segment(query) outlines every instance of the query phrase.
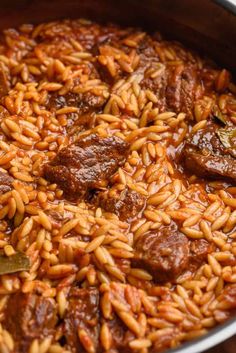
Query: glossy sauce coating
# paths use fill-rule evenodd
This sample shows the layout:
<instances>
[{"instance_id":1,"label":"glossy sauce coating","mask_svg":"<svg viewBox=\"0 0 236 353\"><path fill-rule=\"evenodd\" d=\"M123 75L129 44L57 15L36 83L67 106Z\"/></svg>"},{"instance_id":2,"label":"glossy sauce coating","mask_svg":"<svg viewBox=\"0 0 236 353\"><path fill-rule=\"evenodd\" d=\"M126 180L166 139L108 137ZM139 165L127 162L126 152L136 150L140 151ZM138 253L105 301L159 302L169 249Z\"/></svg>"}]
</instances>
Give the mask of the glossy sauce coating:
<instances>
[{"instance_id":1,"label":"glossy sauce coating","mask_svg":"<svg viewBox=\"0 0 236 353\"><path fill-rule=\"evenodd\" d=\"M67 20L37 26L27 25L18 30L8 29L5 41L1 44L0 67L0 243L5 262L13 252L21 251L28 258L30 267L19 273L8 273L0 277L1 310L0 350L4 348L4 353L36 353L41 353L48 343L48 352L71 353L156 353L179 345L183 342L198 337L235 314L236 215L235 186L235 132L236 114L235 87L227 70L218 68L207 59L203 59L180 44L163 40L159 34L149 35L138 29L96 24L83 20ZM9 350L3 338L12 337Z\"/></svg>"},{"instance_id":2,"label":"glossy sauce coating","mask_svg":"<svg viewBox=\"0 0 236 353\"><path fill-rule=\"evenodd\" d=\"M82 197L87 194L89 190L105 187L108 183L110 177L115 173L119 166L123 165L125 161L125 157L128 152L128 144L116 137L108 137L102 138L95 134L83 137L76 142L61 150L55 159L48 165L46 165L44 169L45 177L52 182L55 182L62 187L67 195L71 198L77 198Z\"/></svg>"}]
</instances>

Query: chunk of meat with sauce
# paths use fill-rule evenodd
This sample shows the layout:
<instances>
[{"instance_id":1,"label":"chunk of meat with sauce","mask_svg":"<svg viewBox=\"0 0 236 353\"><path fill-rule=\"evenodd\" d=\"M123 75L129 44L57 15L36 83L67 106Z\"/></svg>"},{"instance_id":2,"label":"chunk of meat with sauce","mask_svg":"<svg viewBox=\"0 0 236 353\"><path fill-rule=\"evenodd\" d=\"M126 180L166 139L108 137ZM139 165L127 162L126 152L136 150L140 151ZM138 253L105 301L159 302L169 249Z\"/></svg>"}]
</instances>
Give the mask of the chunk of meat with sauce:
<instances>
[{"instance_id":1,"label":"chunk of meat with sauce","mask_svg":"<svg viewBox=\"0 0 236 353\"><path fill-rule=\"evenodd\" d=\"M194 270L195 269L200 266L205 260L206 262L207 256L208 254L214 251L214 245L206 240L204 239L197 239L195 240L191 240L190 245L190 258L189 256L190 262L190 266L192 266Z\"/></svg>"},{"instance_id":2,"label":"chunk of meat with sauce","mask_svg":"<svg viewBox=\"0 0 236 353\"><path fill-rule=\"evenodd\" d=\"M150 347L149 352L150 353L157 353L162 352L168 349L173 347L173 343L176 338L180 333L178 329L179 328L168 328L167 330L166 328L162 335L158 337L158 339L154 341L152 346Z\"/></svg>"},{"instance_id":3,"label":"chunk of meat with sauce","mask_svg":"<svg viewBox=\"0 0 236 353\"><path fill-rule=\"evenodd\" d=\"M89 77L88 83L91 81L98 81L97 85L105 87L103 91L96 89L96 86L86 86L86 83L81 82L81 78L75 78L73 82L75 86L72 91L70 91L63 95L58 94L58 92L54 92L50 94L47 102L47 106L49 110L53 111L58 110L65 107L77 107L77 112L68 114L69 122L70 120L74 121L78 119L83 123L89 123L83 119L79 119L81 115L100 111L108 99L109 95L106 89L106 84L100 80L100 74L92 63L85 64L81 63L78 68L81 72L81 77ZM86 115L87 120L90 115Z\"/></svg>"},{"instance_id":4,"label":"chunk of meat with sauce","mask_svg":"<svg viewBox=\"0 0 236 353\"><path fill-rule=\"evenodd\" d=\"M97 57L97 67L102 80L110 85L112 85L116 82L121 78L128 75L134 71L134 68L141 72L153 62L157 62L158 60L157 54L154 49L155 43L152 38L144 33L140 32L138 35L134 33L135 40L137 47L137 54L134 58L134 53L128 43L133 41L131 32L129 37L123 37L122 40L118 41L111 40L109 39L99 43L93 48L93 52Z\"/></svg>"},{"instance_id":5,"label":"chunk of meat with sauce","mask_svg":"<svg viewBox=\"0 0 236 353\"><path fill-rule=\"evenodd\" d=\"M224 302L225 309L236 309L236 284L234 283L235 284L230 284L225 287L220 297L221 297L222 302Z\"/></svg>"},{"instance_id":6,"label":"chunk of meat with sauce","mask_svg":"<svg viewBox=\"0 0 236 353\"><path fill-rule=\"evenodd\" d=\"M154 281L158 282L173 281L184 271L187 269L189 261L189 255L190 251L189 246L189 242L186 236L177 230L176 226L173 225L164 227L154 231L149 232L139 237L135 245L135 252L134 257L132 260L132 266L139 267L146 269L153 277Z\"/></svg>"},{"instance_id":7,"label":"chunk of meat with sauce","mask_svg":"<svg viewBox=\"0 0 236 353\"><path fill-rule=\"evenodd\" d=\"M74 79L74 84L75 86L72 91L67 92L66 94L62 95L57 92L50 93L49 97L46 104L48 109L53 112L66 107L73 107L78 109L73 112L67 114L67 123L66 127L72 128L76 123L77 127L75 128L82 127L91 128L94 124L94 113L98 113L102 111L102 109L106 102L109 96L109 94L106 88L106 84L102 81L99 85L100 79L100 74L92 63L85 64L78 65L80 66L77 68L81 70L81 75L85 77L89 77L89 80L92 81L97 80L99 86L103 85L104 89L103 91L96 90L96 86L90 86L89 90L85 90L84 84L80 81L79 77ZM73 134L74 131L68 132Z\"/></svg>"},{"instance_id":8,"label":"chunk of meat with sauce","mask_svg":"<svg viewBox=\"0 0 236 353\"><path fill-rule=\"evenodd\" d=\"M150 36L143 32L140 32L139 36L139 40L137 44L137 53L138 53L140 57L139 68L142 67L147 67L151 63L156 62L160 63L160 58L158 54L157 53L156 49L157 41L161 38L155 38L155 40L152 39L154 38Z\"/></svg>"},{"instance_id":9,"label":"chunk of meat with sauce","mask_svg":"<svg viewBox=\"0 0 236 353\"><path fill-rule=\"evenodd\" d=\"M159 64L158 74L153 77L149 75L145 77L141 84L142 88L146 89L150 89L154 92L158 99L158 105L161 111L171 110L177 113L182 112L192 115L192 110L194 106L194 102L202 95L202 89L201 84L197 70L196 66L192 65L180 65L173 67L167 67L161 64Z\"/></svg>"},{"instance_id":10,"label":"chunk of meat with sauce","mask_svg":"<svg viewBox=\"0 0 236 353\"><path fill-rule=\"evenodd\" d=\"M11 190L12 188L12 182L15 180L6 172L4 172L0 171L0 194L2 194Z\"/></svg>"},{"instance_id":11,"label":"chunk of meat with sauce","mask_svg":"<svg viewBox=\"0 0 236 353\"><path fill-rule=\"evenodd\" d=\"M115 136L105 137L103 138L96 134L92 134L81 138L75 143L71 144L59 151L59 152L53 161L45 166L44 171L45 177L50 181L59 185L64 191L67 196L71 198L82 197L86 195L89 190L96 189L107 186L110 177L117 171L118 167L124 165L128 151L128 144L120 138Z\"/></svg>"},{"instance_id":12,"label":"chunk of meat with sauce","mask_svg":"<svg viewBox=\"0 0 236 353\"><path fill-rule=\"evenodd\" d=\"M70 92L65 95L59 95L55 93L50 96L48 103L48 107L51 111L55 111L65 107L73 107L77 108L77 111L67 114L67 123L66 125L67 131L70 135L74 135L84 128L94 128L95 118L96 117L95 113L98 113L103 107L107 100L103 95L95 95L90 92L82 93L74 93Z\"/></svg>"},{"instance_id":13,"label":"chunk of meat with sauce","mask_svg":"<svg viewBox=\"0 0 236 353\"><path fill-rule=\"evenodd\" d=\"M209 121L205 127L190 135L186 142L182 153L182 157L185 167L192 173L200 177L213 178L224 178L236 180L236 152L235 148L236 144L234 140L234 133L235 129L231 126L222 129L219 125L211 121ZM228 139L232 136L231 140ZM230 143L232 140L232 146Z\"/></svg>"},{"instance_id":14,"label":"chunk of meat with sauce","mask_svg":"<svg viewBox=\"0 0 236 353\"><path fill-rule=\"evenodd\" d=\"M66 341L66 347L73 353L93 352L97 352L99 341L99 294L97 289L95 288L82 289L78 288L72 288L70 291L68 301L68 305L64 320L64 333ZM88 344L90 349L86 349Z\"/></svg>"},{"instance_id":15,"label":"chunk of meat with sauce","mask_svg":"<svg viewBox=\"0 0 236 353\"><path fill-rule=\"evenodd\" d=\"M53 337L55 331L54 330L57 323L57 311L55 299L43 297L35 294L27 293L28 294L16 293L10 295L5 312L5 315L3 323L4 327L9 331L13 338L15 343L14 349L14 353L24 353L28 352L29 347L34 339L40 339L48 337Z\"/></svg>"},{"instance_id":16,"label":"chunk of meat with sauce","mask_svg":"<svg viewBox=\"0 0 236 353\"><path fill-rule=\"evenodd\" d=\"M132 219L137 216L144 206L145 201L143 196L135 191L127 189L120 191L115 188L111 188L111 189L104 192L99 193L95 201L95 203L109 212L117 214L121 220L127 220Z\"/></svg>"},{"instance_id":17,"label":"chunk of meat with sauce","mask_svg":"<svg viewBox=\"0 0 236 353\"><path fill-rule=\"evenodd\" d=\"M133 333L128 330L127 329L127 328L119 318L115 314L113 320L107 320L106 323L109 329L111 335L112 341L111 345L112 349L111 351L113 352L122 353L130 353L134 351L129 347L129 342L135 339L135 337Z\"/></svg>"},{"instance_id":18,"label":"chunk of meat with sauce","mask_svg":"<svg viewBox=\"0 0 236 353\"><path fill-rule=\"evenodd\" d=\"M72 113L68 114L67 123L66 128L67 126L67 131L68 135L75 137L77 136L83 131L87 129L91 129L95 127L96 119L96 113L94 112L90 112L82 114Z\"/></svg>"},{"instance_id":19,"label":"chunk of meat with sauce","mask_svg":"<svg viewBox=\"0 0 236 353\"><path fill-rule=\"evenodd\" d=\"M185 112L191 114L194 103L200 94L199 89L200 91L200 83L198 77L197 68L192 65L179 65L170 71L168 77L166 92L166 99L168 108L176 112Z\"/></svg>"},{"instance_id":20,"label":"chunk of meat with sauce","mask_svg":"<svg viewBox=\"0 0 236 353\"><path fill-rule=\"evenodd\" d=\"M98 57L98 59L96 64L99 71L101 77L104 82L111 86L122 77L125 75L125 71L121 69L119 64L114 60L113 59L111 53L113 52L113 48L106 44L107 43L102 43L102 45L97 46L96 50L95 48L94 48L98 53L97 59ZM107 61L107 57L108 57L109 63L109 65Z\"/></svg>"},{"instance_id":21,"label":"chunk of meat with sauce","mask_svg":"<svg viewBox=\"0 0 236 353\"><path fill-rule=\"evenodd\" d=\"M56 229L57 229L61 228L62 224L70 220L71 218L71 217L70 213L65 210L61 211L60 212L54 209L49 209L47 212L47 214L50 218L50 222L51 222L53 227Z\"/></svg>"},{"instance_id":22,"label":"chunk of meat with sauce","mask_svg":"<svg viewBox=\"0 0 236 353\"><path fill-rule=\"evenodd\" d=\"M221 323L227 320L231 317L234 317L236 313L236 283L231 283L233 284L228 284L223 290L220 295L217 299L220 302L217 306L217 308L214 313L214 318L215 316L216 321Z\"/></svg>"},{"instance_id":23,"label":"chunk of meat with sauce","mask_svg":"<svg viewBox=\"0 0 236 353\"><path fill-rule=\"evenodd\" d=\"M78 113L81 114L98 110L100 108L102 108L108 98L103 97L105 96L92 94L91 92L81 93L76 93L70 92L64 95L52 94L49 99L48 105L50 109L54 110L58 110L65 107L77 107L78 109Z\"/></svg>"}]
</instances>

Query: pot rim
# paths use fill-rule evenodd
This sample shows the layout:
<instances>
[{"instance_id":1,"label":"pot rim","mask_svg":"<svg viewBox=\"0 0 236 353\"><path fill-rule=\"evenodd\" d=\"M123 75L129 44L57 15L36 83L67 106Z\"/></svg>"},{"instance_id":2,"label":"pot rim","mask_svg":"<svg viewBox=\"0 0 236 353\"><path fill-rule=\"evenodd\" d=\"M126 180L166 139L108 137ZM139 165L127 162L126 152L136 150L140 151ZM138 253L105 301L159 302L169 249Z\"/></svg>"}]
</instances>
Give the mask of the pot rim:
<instances>
[{"instance_id":1,"label":"pot rim","mask_svg":"<svg viewBox=\"0 0 236 353\"><path fill-rule=\"evenodd\" d=\"M219 4L221 6L225 8L231 12L236 15L236 1L234 0L215 0L215 2Z\"/></svg>"},{"instance_id":2,"label":"pot rim","mask_svg":"<svg viewBox=\"0 0 236 353\"><path fill-rule=\"evenodd\" d=\"M196 339L188 341L189 342L184 343L179 347L172 349L168 350L167 353L200 353L205 351L218 345L219 344L236 335L236 317L233 318L228 320L223 324L221 324L215 328L211 329L208 333Z\"/></svg>"}]
</instances>

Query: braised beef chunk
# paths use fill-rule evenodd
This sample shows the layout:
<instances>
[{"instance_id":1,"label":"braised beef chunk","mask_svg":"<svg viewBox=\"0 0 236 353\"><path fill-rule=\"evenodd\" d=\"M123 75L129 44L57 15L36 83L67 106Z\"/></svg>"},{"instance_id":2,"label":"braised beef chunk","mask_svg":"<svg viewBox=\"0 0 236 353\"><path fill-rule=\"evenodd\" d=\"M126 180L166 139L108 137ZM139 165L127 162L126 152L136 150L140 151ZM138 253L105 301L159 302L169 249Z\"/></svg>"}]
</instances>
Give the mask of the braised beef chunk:
<instances>
[{"instance_id":1,"label":"braised beef chunk","mask_svg":"<svg viewBox=\"0 0 236 353\"><path fill-rule=\"evenodd\" d=\"M45 337L53 337L55 327L57 323L57 310L55 301L51 298L47 298L34 294L29 294L17 293L15 294L11 294L8 301L4 319L4 327L10 332L14 339L15 344L14 353L26 353L31 343L34 339L41 339Z\"/></svg>"},{"instance_id":2,"label":"braised beef chunk","mask_svg":"<svg viewBox=\"0 0 236 353\"><path fill-rule=\"evenodd\" d=\"M138 68L139 72L143 71L152 62L157 62L158 58L154 48L155 43L151 37L145 34L140 32L137 37L137 34L133 35L139 40L136 42L138 55L133 58L133 51L128 43L133 41L132 38L132 33L130 38L125 38L119 42L115 39L107 38L101 42L96 45L93 49L93 53L97 55L97 59L98 59L96 64L101 78L105 82L111 85L118 81L119 79L128 75L133 72L134 68Z\"/></svg>"},{"instance_id":3,"label":"braised beef chunk","mask_svg":"<svg viewBox=\"0 0 236 353\"><path fill-rule=\"evenodd\" d=\"M97 59L98 59L96 64L101 77L103 81L107 83L108 85L112 85L119 80L123 76L129 74L126 71L121 69L120 62L122 61L121 56L122 54L120 45L117 45L117 43L111 42L103 42L102 44L97 47L98 54ZM116 53L117 59L114 60L113 57L114 53ZM129 66L128 62L126 65Z\"/></svg>"},{"instance_id":4,"label":"braised beef chunk","mask_svg":"<svg viewBox=\"0 0 236 353\"><path fill-rule=\"evenodd\" d=\"M86 129L90 129L95 127L96 117L96 113L92 112L93 113L90 112L82 114L72 113L67 115L69 115L67 121L67 131L68 135L73 136L78 136L78 134Z\"/></svg>"},{"instance_id":5,"label":"braised beef chunk","mask_svg":"<svg viewBox=\"0 0 236 353\"><path fill-rule=\"evenodd\" d=\"M154 38L150 36L145 33L140 33L140 39L138 42L137 51L140 57L139 68L142 67L147 67L147 64L156 62L160 63L160 59L157 53L156 48L157 43L154 39Z\"/></svg>"},{"instance_id":6,"label":"braised beef chunk","mask_svg":"<svg viewBox=\"0 0 236 353\"><path fill-rule=\"evenodd\" d=\"M54 111L66 107L75 107L78 109L76 114L79 115L87 113L98 112L104 105L108 99L109 95L105 88L106 88L106 84L100 80L100 74L97 70L92 62L87 61L86 63L81 62L76 68L81 72L79 77L76 76L73 81L74 85L72 90L62 95L57 92L50 93L49 98L46 103L49 110ZM97 89L97 86L104 87L104 91ZM93 81L97 81L97 85L89 84L92 83L96 83Z\"/></svg>"},{"instance_id":7,"label":"braised beef chunk","mask_svg":"<svg viewBox=\"0 0 236 353\"><path fill-rule=\"evenodd\" d=\"M217 322L221 323L233 317L235 317L236 313L236 283L231 283L233 284L227 284L217 299L219 303L217 306L216 310L214 312L214 317Z\"/></svg>"},{"instance_id":8,"label":"braised beef chunk","mask_svg":"<svg viewBox=\"0 0 236 353\"><path fill-rule=\"evenodd\" d=\"M65 95L52 94L49 100L48 104L50 109L53 109L57 110L67 106L77 107L78 108L78 112L79 114L83 114L91 111L95 111L99 108L103 106L105 104L106 100L102 95L97 95L90 93L92 92L80 93L74 93L70 92Z\"/></svg>"},{"instance_id":9,"label":"braised beef chunk","mask_svg":"<svg viewBox=\"0 0 236 353\"><path fill-rule=\"evenodd\" d=\"M11 190L12 186L11 186L14 179L6 172L7 173L0 171L0 194L2 194L6 192Z\"/></svg>"},{"instance_id":10,"label":"braised beef chunk","mask_svg":"<svg viewBox=\"0 0 236 353\"><path fill-rule=\"evenodd\" d=\"M195 101L197 97L195 96L198 92L197 86L199 85L197 71L196 67L189 65L183 66L185 65L179 65L169 72L167 85L166 92L166 99L168 108L176 112L185 112L191 114L192 109Z\"/></svg>"},{"instance_id":11,"label":"braised beef chunk","mask_svg":"<svg viewBox=\"0 0 236 353\"><path fill-rule=\"evenodd\" d=\"M162 335L158 337L158 340L154 341L152 346L150 347L149 352L150 353L157 353L162 352L168 349L172 348L172 344L176 337L178 337L179 333L180 333L178 329L179 328L171 328L173 329L166 330L166 332L164 331Z\"/></svg>"},{"instance_id":12,"label":"braised beef chunk","mask_svg":"<svg viewBox=\"0 0 236 353\"><path fill-rule=\"evenodd\" d=\"M77 133L84 128L88 129L94 127L94 124L96 113L98 113L105 103L107 99L102 95L95 95L90 92L80 93L76 93L70 92L64 95L58 95L58 93L54 93L50 95L47 105L49 110L54 111L61 109L65 107L73 107L77 108L77 111L67 114L66 126L68 134L73 135Z\"/></svg>"},{"instance_id":13,"label":"braised beef chunk","mask_svg":"<svg viewBox=\"0 0 236 353\"><path fill-rule=\"evenodd\" d=\"M193 267L197 267L201 265L205 260L206 262L207 256L208 254L214 251L214 245L206 240L204 239L197 239L195 240L191 240L190 247L190 265Z\"/></svg>"},{"instance_id":14,"label":"braised beef chunk","mask_svg":"<svg viewBox=\"0 0 236 353\"><path fill-rule=\"evenodd\" d=\"M173 225L160 228L156 231L152 231L139 237L135 245L135 254L131 264L136 267L140 267L146 269L152 274L154 281L159 282L175 280L188 266L189 258L189 242L186 236L178 231L176 227Z\"/></svg>"},{"instance_id":15,"label":"braised beef chunk","mask_svg":"<svg viewBox=\"0 0 236 353\"><path fill-rule=\"evenodd\" d=\"M228 284L224 289L221 295L221 298L225 305L225 309L236 309L236 285L235 283L233 284Z\"/></svg>"},{"instance_id":16,"label":"braised beef chunk","mask_svg":"<svg viewBox=\"0 0 236 353\"><path fill-rule=\"evenodd\" d=\"M127 329L127 328L119 318L115 314L113 320L107 320L106 323L108 326L109 330L111 334L112 341L111 345L112 349L112 352L123 353L130 353L134 351L129 347L129 342L135 338L134 334L128 330Z\"/></svg>"},{"instance_id":17,"label":"braised beef chunk","mask_svg":"<svg viewBox=\"0 0 236 353\"><path fill-rule=\"evenodd\" d=\"M95 202L107 211L113 213L117 214L121 220L126 220L131 219L138 215L142 209L144 205L144 197L140 194L135 191L127 189L120 191L116 189L112 188L104 192L99 193L97 197Z\"/></svg>"},{"instance_id":18,"label":"braised beef chunk","mask_svg":"<svg viewBox=\"0 0 236 353\"><path fill-rule=\"evenodd\" d=\"M187 140L182 155L183 161L187 169L198 176L209 178L226 178L236 180L236 154L235 149L236 143L235 139L236 131L233 127L229 126L225 128L220 127L219 125L211 121L209 121L206 126L190 136Z\"/></svg>"},{"instance_id":19,"label":"braised beef chunk","mask_svg":"<svg viewBox=\"0 0 236 353\"><path fill-rule=\"evenodd\" d=\"M120 138L113 136L102 138L95 134L93 134L80 138L77 142L62 149L51 163L46 165L44 171L46 179L54 183L57 183L64 191L67 196L71 198L82 197L86 195L89 190L106 186L110 178L116 171L118 167L124 164L128 150L128 144Z\"/></svg>"},{"instance_id":20,"label":"braised beef chunk","mask_svg":"<svg viewBox=\"0 0 236 353\"><path fill-rule=\"evenodd\" d=\"M197 72L197 68L193 65L182 65L174 66L174 68L169 67L159 64L159 66L157 69L159 75L146 75L150 70L150 66L146 71L145 77L141 84L143 88L152 90L158 98L157 104L162 111L169 110L173 111L177 113L182 112L192 115L192 111L195 100L201 96L202 90L200 83L199 76Z\"/></svg>"},{"instance_id":21,"label":"braised beef chunk","mask_svg":"<svg viewBox=\"0 0 236 353\"><path fill-rule=\"evenodd\" d=\"M66 346L72 353L93 352L97 352L99 341L99 295L98 290L94 288L82 289L76 288L72 288L70 291L68 301L69 302L65 316L64 323L64 331L66 342Z\"/></svg>"}]
</instances>

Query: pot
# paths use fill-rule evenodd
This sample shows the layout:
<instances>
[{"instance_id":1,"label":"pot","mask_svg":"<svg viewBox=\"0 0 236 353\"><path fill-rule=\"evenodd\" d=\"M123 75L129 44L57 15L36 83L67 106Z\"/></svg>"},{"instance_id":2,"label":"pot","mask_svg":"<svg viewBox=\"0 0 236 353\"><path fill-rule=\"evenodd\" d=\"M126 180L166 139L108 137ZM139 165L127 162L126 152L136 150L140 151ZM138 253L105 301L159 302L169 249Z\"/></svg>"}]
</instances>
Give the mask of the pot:
<instances>
[{"instance_id":1,"label":"pot","mask_svg":"<svg viewBox=\"0 0 236 353\"><path fill-rule=\"evenodd\" d=\"M123 25L139 26L149 30L159 30L168 38L179 40L202 54L208 56L218 63L236 74L236 0L216 0L215 2L208 0L147 0L143 1L137 0L120 0L115 2L111 0L40 0L0 0L0 29L12 27L24 23L38 23L68 17L72 18L87 17L100 22L117 22ZM205 352L214 346L214 353L236 353L236 317L212 330L209 334L184 344L178 348L170 350L167 353L196 353ZM235 337L230 343L215 347L233 336Z\"/></svg>"},{"instance_id":2,"label":"pot","mask_svg":"<svg viewBox=\"0 0 236 353\"><path fill-rule=\"evenodd\" d=\"M147 30L159 30L168 38L179 40L199 52L212 58L221 65L226 67L235 73L236 69L234 64L236 59L236 5L235 0L217 0L214 2L210 0L147 0L143 1L139 0L120 0L115 2L111 0L43 0L39 1L35 0L1 0L0 5L0 29L18 25L26 22L37 23L68 17L72 18L85 17L101 22L116 22L123 25L144 27Z\"/></svg>"}]
</instances>

